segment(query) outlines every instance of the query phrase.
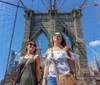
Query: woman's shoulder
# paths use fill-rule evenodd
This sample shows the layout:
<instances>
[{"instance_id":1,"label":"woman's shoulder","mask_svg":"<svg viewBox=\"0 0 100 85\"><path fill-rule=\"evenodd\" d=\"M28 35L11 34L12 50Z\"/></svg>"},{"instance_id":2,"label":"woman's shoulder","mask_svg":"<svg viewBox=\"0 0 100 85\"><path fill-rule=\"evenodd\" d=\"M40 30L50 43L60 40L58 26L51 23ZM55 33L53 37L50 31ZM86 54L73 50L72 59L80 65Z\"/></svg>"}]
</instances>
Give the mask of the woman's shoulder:
<instances>
[{"instance_id":1,"label":"woman's shoulder","mask_svg":"<svg viewBox=\"0 0 100 85\"><path fill-rule=\"evenodd\" d=\"M37 59L35 60L40 59L40 57L37 53L34 57L34 59Z\"/></svg>"},{"instance_id":2,"label":"woman's shoulder","mask_svg":"<svg viewBox=\"0 0 100 85\"><path fill-rule=\"evenodd\" d=\"M68 46L65 46L64 49L67 51L72 49Z\"/></svg>"},{"instance_id":3,"label":"woman's shoulder","mask_svg":"<svg viewBox=\"0 0 100 85\"><path fill-rule=\"evenodd\" d=\"M19 60L19 64L20 64L24 56L21 56Z\"/></svg>"},{"instance_id":4,"label":"woman's shoulder","mask_svg":"<svg viewBox=\"0 0 100 85\"><path fill-rule=\"evenodd\" d=\"M19 61L23 59L24 57L25 56L21 56L19 60Z\"/></svg>"},{"instance_id":5,"label":"woman's shoulder","mask_svg":"<svg viewBox=\"0 0 100 85\"><path fill-rule=\"evenodd\" d=\"M39 54L34 55L37 57L39 57Z\"/></svg>"},{"instance_id":6,"label":"woman's shoulder","mask_svg":"<svg viewBox=\"0 0 100 85\"><path fill-rule=\"evenodd\" d=\"M50 51L51 53L52 48L48 48L46 52L47 55Z\"/></svg>"}]
</instances>

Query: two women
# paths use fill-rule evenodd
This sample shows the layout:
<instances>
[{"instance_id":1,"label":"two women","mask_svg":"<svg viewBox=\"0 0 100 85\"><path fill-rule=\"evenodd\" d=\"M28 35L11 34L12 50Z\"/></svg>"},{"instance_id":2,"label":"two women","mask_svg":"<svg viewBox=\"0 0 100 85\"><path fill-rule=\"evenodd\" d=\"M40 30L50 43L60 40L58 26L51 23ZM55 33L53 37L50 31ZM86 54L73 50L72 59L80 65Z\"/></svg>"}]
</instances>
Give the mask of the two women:
<instances>
[{"instance_id":1,"label":"two women","mask_svg":"<svg viewBox=\"0 0 100 85\"><path fill-rule=\"evenodd\" d=\"M66 83L66 81L66 79L64 79L65 80L64 82L63 79L64 78L65 78L66 77L70 78L73 77L72 74L75 75L75 68L74 64L75 65L73 61L71 61L70 56L71 58L70 53L70 48L67 46L63 36L60 32L56 32L53 36L53 44L52 48L48 49L46 53L47 55L45 65L44 72L43 81L42 85L46 85L46 79L47 81L47 85L58 85L57 82L57 81L56 77L63 74L64 75L66 76L62 76L62 79L61 81L59 81L60 84L59 85L76 85L74 84L70 82L69 83L71 83L71 84ZM70 81L70 79L68 80Z\"/></svg>"},{"instance_id":2,"label":"two women","mask_svg":"<svg viewBox=\"0 0 100 85\"><path fill-rule=\"evenodd\" d=\"M53 36L53 44L52 48L48 49L46 53L47 55L45 64L44 73L42 85L47 85L45 84L49 85L74 85L76 84L69 84L67 81L67 84L66 83L65 81L61 80L60 84L57 84L57 80L56 79L58 74L59 77L60 78L59 74L60 75L64 75L66 76L62 76L62 79L66 77L70 78L73 75L75 75L75 66L74 62L71 61L70 58L71 57L70 52L70 48L67 46L63 36L60 32L56 32ZM32 42L28 44L27 49L27 54L23 57L21 57L19 63L21 66L25 65L25 64L30 57L31 59L29 64L28 64L20 78L19 84L22 85L40 85L40 59L38 55L36 55L36 44Z\"/></svg>"},{"instance_id":3,"label":"two women","mask_svg":"<svg viewBox=\"0 0 100 85\"><path fill-rule=\"evenodd\" d=\"M16 82L20 85L40 85L40 60L39 55L36 54L36 43L32 42L28 43L28 44L26 48L27 52L25 56L21 57L19 61L20 71L15 82L13 83L17 83ZM27 62L27 66L26 64Z\"/></svg>"}]
</instances>

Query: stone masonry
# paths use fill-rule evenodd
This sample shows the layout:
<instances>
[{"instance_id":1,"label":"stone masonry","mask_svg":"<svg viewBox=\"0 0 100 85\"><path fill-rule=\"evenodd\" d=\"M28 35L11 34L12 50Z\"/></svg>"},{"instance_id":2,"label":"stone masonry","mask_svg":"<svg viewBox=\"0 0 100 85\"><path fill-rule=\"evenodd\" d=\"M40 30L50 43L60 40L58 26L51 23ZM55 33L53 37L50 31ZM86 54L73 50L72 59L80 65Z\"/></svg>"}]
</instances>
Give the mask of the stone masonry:
<instances>
[{"instance_id":1,"label":"stone masonry","mask_svg":"<svg viewBox=\"0 0 100 85\"><path fill-rule=\"evenodd\" d=\"M81 10L77 10L75 9L70 12L66 13L58 13L57 10L49 10L48 13L34 13L34 11L32 10L25 10L25 15L24 15L26 20L25 25L25 31L24 36L23 45L22 47L26 46L27 42L32 41L36 41L36 40L41 33L44 33L46 36L49 42L49 46L53 45L52 44L51 41L52 43L52 35L55 31L59 31L65 34L69 37L70 41L71 41L72 47L73 52L74 52L80 55L80 57L79 61L76 62L76 66L77 76L83 76L88 74L89 76L88 68L86 52L86 48L83 42L81 41L84 41L83 37L82 28L81 19L82 13L81 15ZM25 55L26 51L26 49L25 47L22 51L22 56Z\"/></svg>"}]
</instances>

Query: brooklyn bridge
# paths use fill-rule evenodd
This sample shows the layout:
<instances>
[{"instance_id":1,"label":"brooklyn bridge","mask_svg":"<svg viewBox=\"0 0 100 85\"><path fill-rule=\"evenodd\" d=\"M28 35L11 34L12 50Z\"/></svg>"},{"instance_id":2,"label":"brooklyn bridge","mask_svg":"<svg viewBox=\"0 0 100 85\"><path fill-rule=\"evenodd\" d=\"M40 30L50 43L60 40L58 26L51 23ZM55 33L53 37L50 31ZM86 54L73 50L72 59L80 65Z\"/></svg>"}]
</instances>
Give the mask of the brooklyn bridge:
<instances>
[{"instance_id":1,"label":"brooklyn bridge","mask_svg":"<svg viewBox=\"0 0 100 85\"><path fill-rule=\"evenodd\" d=\"M14 79L16 74L16 70L18 66L18 61L21 56L25 55L26 51L26 47L27 43L31 41L35 41L37 43L38 49L37 53L40 55L42 71L41 74L41 80L42 80L44 64L45 64L45 58L42 56L51 45L51 41L52 35L55 31L58 31L62 33L66 41L68 46L72 49L72 51L80 56L79 60L75 61L76 71L76 77L78 84L79 85L100 85L100 33L100 11L99 13L100 7L100 1L98 0L0 0L0 48L1 46L0 53L1 54L0 61L0 85L12 85L12 83Z\"/></svg>"}]
</instances>

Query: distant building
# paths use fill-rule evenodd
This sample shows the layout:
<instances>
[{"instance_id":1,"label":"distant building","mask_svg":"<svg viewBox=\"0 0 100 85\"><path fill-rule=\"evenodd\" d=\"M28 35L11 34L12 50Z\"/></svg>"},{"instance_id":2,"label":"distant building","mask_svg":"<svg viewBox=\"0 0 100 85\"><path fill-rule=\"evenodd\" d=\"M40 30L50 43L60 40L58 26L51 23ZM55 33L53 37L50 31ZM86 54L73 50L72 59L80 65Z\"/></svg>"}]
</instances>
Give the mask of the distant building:
<instances>
[{"instance_id":1,"label":"distant building","mask_svg":"<svg viewBox=\"0 0 100 85\"><path fill-rule=\"evenodd\" d=\"M14 63L15 55L15 51L12 51L11 54L10 62L9 66L7 70L7 75L6 73L5 81L4 85L12 85L12 83L15 78L16 71L18 66L18 61L15 61Z\"/></svg>"},{"instance_id":2,"label":"distant building","mask_svg":"<svg viewBox=\"0 0 100 85\"><path fill-rule=\"evenodd\" d=\"M16 69L17 67L14 62L15 56L15 52L16 51L12 50L11 55L11 57L10 61L11 59L7 72L7 74L15 74L16 73Z\"/></svg>"},{"instance_id":3,"label":"distant building","mask_svg":"<svg viewBox=\"0 0 100 85\"><path fill-rule=\"evenodd\" d=\"M18 61L15 61L15 66L18 67Z\"/></svg>"},{"instance_id":4,"label":"distant building","mask_svg":"<svg viewBox=\"0 0 100 85\"><path fill-rule=\"evenodd\" d=\"M95 60L91 62L91 68L89 69L90 73L91 76L95 76L93 75L98 76L100 76L100 61L99 60Z\"/></svg>"},{"instance_id":5,"label":"distant building","mask_svg":"<svg viewBox=\"0 0 100 85\"><path fill-rule=\"evenodd\" d=\"M98 68L100 73L100 60L97 60Z\"/></svg>"},{"instance_id":6,"label":"distant building","mask_svg":"<svg viewBox=\"0 0 100 85\"><path fill-rule=\"evenodd\" d=\"M94 71L93 73L92 67L89 67L89 70L90 76L94 76Z\"/></svg>"},{"instance_id":7,"label":"distant building","mask_svg":"<svg viewBox=\"0 0 100 85\"><path fill-rule=\"evenodd\" d=\"M3 80L1 80L0 83L0 85L3 85Z\"/></svg>"},{"instance_id":8,"label":"distant building","mask_svg":"<svg viewBox=\"0 0 100 85\"><path fill-rule=\"evenodd\" d=\"M91 62L91 66L93 71L99 71L98 63L97 60L95 60Z\"/></svg>"}]
</instances>

